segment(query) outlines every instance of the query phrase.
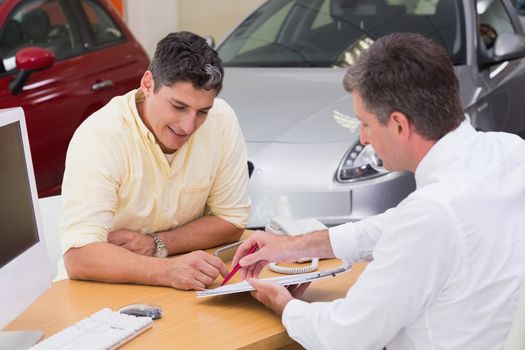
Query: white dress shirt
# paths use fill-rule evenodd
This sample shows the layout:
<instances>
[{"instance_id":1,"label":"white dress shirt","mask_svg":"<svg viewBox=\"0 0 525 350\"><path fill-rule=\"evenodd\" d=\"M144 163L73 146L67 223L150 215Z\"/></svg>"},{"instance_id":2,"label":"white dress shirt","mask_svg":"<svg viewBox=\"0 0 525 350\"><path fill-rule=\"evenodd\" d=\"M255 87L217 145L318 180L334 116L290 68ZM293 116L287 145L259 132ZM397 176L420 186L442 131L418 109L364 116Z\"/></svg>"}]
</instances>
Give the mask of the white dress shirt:
<instances>
[{"instance_id":1,"label":"white dress shirt","mask_svg":"<svg viewBox=\"0 0 525 350\"><path fill-rule=\"evenodd\" d=\"M294 300L287 304L283 314L283 322L290 336L308 349L364 349L379 350L386 346L387 350L436 349L501 349L508 334L517 303L518 290L525 275L525 227L523 217L525 210L525 142L516 136L503 133L478 133L466 122L434 145L418 166L415 173L417 189L396 207L384 213L359 222L340 225L329 230L331 245L337 257L353 260L371 260L366 269L344 298L332 302L310 303Z\"/></svg>"}]
</instances>

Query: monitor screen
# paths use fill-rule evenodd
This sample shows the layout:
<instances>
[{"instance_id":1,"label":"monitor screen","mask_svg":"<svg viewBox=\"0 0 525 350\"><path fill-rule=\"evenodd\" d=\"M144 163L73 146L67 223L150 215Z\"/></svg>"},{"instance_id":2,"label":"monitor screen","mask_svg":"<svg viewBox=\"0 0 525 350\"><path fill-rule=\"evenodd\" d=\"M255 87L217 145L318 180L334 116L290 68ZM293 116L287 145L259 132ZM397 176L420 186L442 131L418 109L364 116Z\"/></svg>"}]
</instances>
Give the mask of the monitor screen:
<instances>
[{"instance_id":1,"label":"monitor screen","mask_svg":"<svg viewBox=\"0 0 525 350\"><path fill-rule=\"evenodd\" d=\"M7 325L21 313L42 293L50 286L51 282L49 263L40 217L37 193L24 115L22 108L0 110L0 301L2 306L0 314L0 330ZM6 332L0 332L0 345L5 338Z\"/></svg>"},{"instance_id":2,"label":"monitor screen","mask_svg":"<svg viewBox=\"0 0 525 350\"><path fill-rule=\"evenodd\" d=\"M0 202L0 268L4 266L39 241L38 233L34 215L34 211L24 156L20 126L20 122L17 122L0 127L0 198L3 198Z\"/></svg>"}]
</instances>

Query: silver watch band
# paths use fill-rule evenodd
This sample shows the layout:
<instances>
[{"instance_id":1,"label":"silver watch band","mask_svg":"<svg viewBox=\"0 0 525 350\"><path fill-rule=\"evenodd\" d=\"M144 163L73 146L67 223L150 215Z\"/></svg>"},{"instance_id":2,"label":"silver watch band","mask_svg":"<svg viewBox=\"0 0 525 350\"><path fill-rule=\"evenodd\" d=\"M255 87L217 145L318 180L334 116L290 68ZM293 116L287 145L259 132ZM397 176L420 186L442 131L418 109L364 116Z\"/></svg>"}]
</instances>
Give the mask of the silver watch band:
<instances>
[{"instance_id":1,"label":"silver watch band","mask_svg":"<svg viewBox=\"0 0 525 350\"><path fill-rule=\"evenodd\" d=\"M149 235L153 238L156 248L156 250L154 254L154 256L160 257L164 257L167 256L167 248L165 244L162 240L157 233L150 233L152 234L147 234Z\"/></svg>"}]
</instances>

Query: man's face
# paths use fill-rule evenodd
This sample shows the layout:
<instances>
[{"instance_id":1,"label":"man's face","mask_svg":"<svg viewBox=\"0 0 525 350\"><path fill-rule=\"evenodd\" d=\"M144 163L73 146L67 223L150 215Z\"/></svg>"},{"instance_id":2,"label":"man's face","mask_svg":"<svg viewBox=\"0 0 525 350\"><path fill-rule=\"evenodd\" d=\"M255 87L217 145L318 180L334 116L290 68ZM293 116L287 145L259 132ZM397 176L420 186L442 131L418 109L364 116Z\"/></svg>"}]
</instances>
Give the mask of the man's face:
<instances>
[{"instance_id":1,"label":"man's face","mask_svg":"<svg viewBox=\"0 0 525 350\"><path fill-rule=\"evenodd\" d=\"M161 86L155 93L153 88L154 84L151 72L147 71L144 75L141 82L141 88L145 95L145 100L139 108L139 112L148 129L152 132L161 148L164 153L172 153L179 149L204 122L217 94L215 90L195 89L191 83L185 82L177 82L170 86Z\"/></svg>"},{"instance_id":2,"label":"man's face","mask_svg":"<svg viewBox=\"0 0 525 350\"><path fill-rule=\"evenodd\" d=\"M382 160L386 169L391 171L400 170L404 170L399 165L398 158L400 154L398 151L398 143L392 123L389 118L388 124L381 124L376 116L364 108L362 97L356 92L352 92L354 110L357 118L360 120L360 141L364 144L370 144L378 155Z\"/></svg>"}]
</instances>

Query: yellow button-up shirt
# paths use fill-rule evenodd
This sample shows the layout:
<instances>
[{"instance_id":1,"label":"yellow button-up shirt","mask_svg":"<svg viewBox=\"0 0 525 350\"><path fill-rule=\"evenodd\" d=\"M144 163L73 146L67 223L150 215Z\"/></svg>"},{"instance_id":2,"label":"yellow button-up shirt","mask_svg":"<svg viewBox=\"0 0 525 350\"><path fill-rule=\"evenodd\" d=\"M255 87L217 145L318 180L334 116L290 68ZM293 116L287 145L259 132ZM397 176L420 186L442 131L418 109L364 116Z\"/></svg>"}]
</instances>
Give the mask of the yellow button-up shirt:
<instances>
[{"instance_id":1,"label":"yellow button-up shirt","mask_svg":"<svg viewBox=\"0 0 525 350\"><path fill-rule=\"evenodd\" d=\"M140 118L136 106L136 97L140 98L140 90L134 90L123 96L115 97L104 107L88 118L75 132L68 149L65 172L62 187L63 204L60 225L60 231L63 254L72 247L81 247L94 242L105 242L109 232L120 229L127 229L143 233L166 231L207 214L219 217L239 227L244 227L249 216L250 202L248 191L247 152L242 133L233 110L225 101L217 98L204 123L176 153L170 164L152 134Z\"/></svg>"}]
</instances>

